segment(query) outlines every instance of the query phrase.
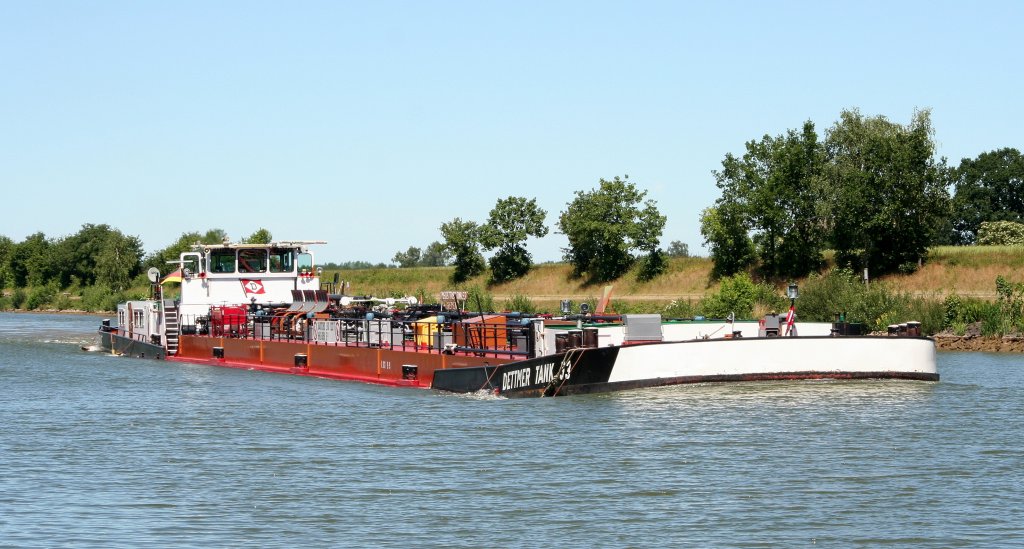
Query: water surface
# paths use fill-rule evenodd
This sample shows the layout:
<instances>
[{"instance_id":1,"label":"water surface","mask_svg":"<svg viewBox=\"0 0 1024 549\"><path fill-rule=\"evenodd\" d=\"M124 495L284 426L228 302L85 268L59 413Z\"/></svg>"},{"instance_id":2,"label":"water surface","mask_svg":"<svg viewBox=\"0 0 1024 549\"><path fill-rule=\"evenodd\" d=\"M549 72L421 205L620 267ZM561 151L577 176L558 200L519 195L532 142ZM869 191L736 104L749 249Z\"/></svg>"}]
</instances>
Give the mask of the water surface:
<instances>
[{"instance_id":1,"label":"water surface","mask_svg":"<svg viewBox=\"0 0 1024 549\"><path fill-rule=\"evenodd\" d=\"M550 399L500 399L117 357L79 350L93 341L97 317L0 313L0 546L190 547L413 546L834 546L993 547L1024 546L1024 356L948 352L938 355L942 382L832 381L706 384Z\"/></svg>"}]
</instances>

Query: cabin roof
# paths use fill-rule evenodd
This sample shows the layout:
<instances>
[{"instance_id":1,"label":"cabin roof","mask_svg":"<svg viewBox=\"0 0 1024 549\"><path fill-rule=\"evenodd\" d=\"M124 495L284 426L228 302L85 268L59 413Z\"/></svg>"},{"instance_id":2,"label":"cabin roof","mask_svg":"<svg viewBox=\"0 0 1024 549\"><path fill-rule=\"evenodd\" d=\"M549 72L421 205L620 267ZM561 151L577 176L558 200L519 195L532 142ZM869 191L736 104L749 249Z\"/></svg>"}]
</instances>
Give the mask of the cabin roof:
<instances>
[{"instance_id":1,"label":"cabin roof","mask_svg":"<svg viewBox=\"0 0 1024 549\"><path fill-rule=\"evenodd\" d=\"M238 243L226 242L218 244L207 244L197 243L193 244L192 249L196 251L202 250L221 249L252 249L275 248L301 248L308 245L322 244L326 244L326 241L275 241L266 244L256 243Z\"/></svg>"}]
</instances>

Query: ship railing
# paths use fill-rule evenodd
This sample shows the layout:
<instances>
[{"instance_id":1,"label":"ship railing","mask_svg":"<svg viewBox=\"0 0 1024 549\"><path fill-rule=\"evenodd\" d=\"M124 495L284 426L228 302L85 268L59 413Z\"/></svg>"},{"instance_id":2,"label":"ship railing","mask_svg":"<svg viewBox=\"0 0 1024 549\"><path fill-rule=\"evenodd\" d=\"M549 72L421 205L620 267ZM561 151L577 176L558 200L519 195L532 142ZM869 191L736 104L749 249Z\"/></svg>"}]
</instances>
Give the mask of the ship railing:
<instances>
[{"instance_id":1,"label":"ship railing","mask_svg":"<svg viewBox=\"0 0 1024 549\"><path fill-rule=\"evenodd\" d=\"M536 356L534 324L498 316L498 321L458 321L440 322L428 320L407 321L384 318L311 318L304 316L279 316L221 311L210 315L180 315L180 334L224 338L301 342L317 345L376 348L436 354L454 354L489 357L526 358Z\"/></svg>"},{"instance_id":2,"label":"ship railing","mask_svg":"<svg viewBox=\"0 0 1024 549\"><path fill-rule=\"evenodd\" d=\"M126 338L141 342L159 344L159 335L141 332L129 331L125 329L115 328L110 328L108 327L102 331L113 332L120 332L119 335Z\"/></svg>"}]
</instances>

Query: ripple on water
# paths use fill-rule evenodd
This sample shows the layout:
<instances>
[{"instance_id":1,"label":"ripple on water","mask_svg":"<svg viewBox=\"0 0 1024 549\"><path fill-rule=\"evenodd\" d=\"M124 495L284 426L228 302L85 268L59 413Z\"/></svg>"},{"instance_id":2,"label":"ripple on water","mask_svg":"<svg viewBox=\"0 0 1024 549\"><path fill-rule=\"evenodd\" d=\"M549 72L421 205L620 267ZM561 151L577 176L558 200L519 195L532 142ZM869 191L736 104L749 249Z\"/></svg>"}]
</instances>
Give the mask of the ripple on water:
<instances>
[{"instance_id":1,"label":"ripple on water","mask_svg":"<svg viewBox=\"0 0 1024 549\"><path fill-rule=\"evenodd\" d=\"M258 545L544 546L787 545L1011 546L1023 544L1022 425L1024 360L1007 355L939 354L942 383L846 381L706 384L541 400L502 399L489 394L453 395L227 369L119 358L78 351L77 342L89 341L96 319L0 315L0 507L0 539L15 546L215 546Z\"/></svg>"}]
</instances>

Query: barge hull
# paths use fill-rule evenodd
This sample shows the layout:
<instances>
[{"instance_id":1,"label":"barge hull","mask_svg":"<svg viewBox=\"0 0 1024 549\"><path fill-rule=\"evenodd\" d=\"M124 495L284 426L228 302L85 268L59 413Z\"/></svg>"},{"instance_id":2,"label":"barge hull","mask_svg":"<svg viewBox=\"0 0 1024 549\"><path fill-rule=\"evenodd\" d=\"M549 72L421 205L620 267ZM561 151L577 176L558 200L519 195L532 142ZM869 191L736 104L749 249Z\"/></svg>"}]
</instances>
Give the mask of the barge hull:
<instances>
[{"instance_id":1,"label":"barge hull","mask_svg":"<svg viewBox=\"0 0 1024 549\"><path fill-rule=\"evenodd\" d=\"M177 355L170 358L174 361L219 366L373 383L386 385L431 388L437 371L488 366L512 362L507 358L488 356L447 355L437 351L429 352L378 347L315 344L309 342L182 336Z\"/></svg>"},{"instance_id":2,"label":"barge hull","mask_svg":"<svg viewBox=\"0 0 1024 549\"><path fill-rule=\"evenodd\" d=\"M166 350L161 346L140 340L127 337L115 331L111 331L99 330L99 343L100 351L120 356L125 356L134 358L165 359L167 355Z\"/></svg>"},{"instance_id":3,"label":"barge hull","mask_svg":"<svg viewBox=\"0 0 1024 549\"><path fill-rule=\"evenodd\" d=\"M508 397L558 396L694 383L830 379L840 380L881 379L939 381L935 366L934 341L924 337L802 337L798 338L747 338L657 343L597 349L576 349L559 355L487 368L439 372L435 375L434 388L454 392L490 391Z\"/></svg>"},{"instance_id":4,"label":"barge hull","mask_svg":"<svg viewBox=\"0 0 1024 549\"><path fill-rule=\"evenodd\" d=\"M923 337L849 337L741 338L650 343L596 348L580 348L527 360L382 348L315 344L306 342L182 336L177 355L168 356L161 347L109 331L100 331L100 348L116 355L243 369L463 393L483 391L508 397L560 396L696 383L831 379L882 379L938 381L933 340Z\"/></svg>"}]
</instances>

